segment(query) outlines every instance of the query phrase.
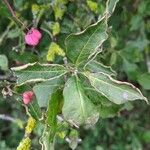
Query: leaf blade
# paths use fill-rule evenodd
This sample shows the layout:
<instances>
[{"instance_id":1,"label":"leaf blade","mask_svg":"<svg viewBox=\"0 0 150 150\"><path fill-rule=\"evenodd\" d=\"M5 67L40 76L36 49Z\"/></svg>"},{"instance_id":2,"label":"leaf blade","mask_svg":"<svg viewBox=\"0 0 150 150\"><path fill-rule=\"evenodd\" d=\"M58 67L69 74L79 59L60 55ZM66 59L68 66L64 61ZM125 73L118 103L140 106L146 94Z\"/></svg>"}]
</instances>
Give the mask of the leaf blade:
<instances>
[{"instance_id":1,"label":"leaf blade","mask_svg":"<svg viewBox=\"0 0 150 150\"><path fill-rule=\"evenodd\" d=\"M85 69L86 69L94 73L102 72L110 75L115 76L116 74L116 72L114 70L113 71L111 67L107 66L104 65L96 61L97 60L93 60L89 62L85 67Z\"/></svg>"},{"instance_id":2,"label":"leaf blade","mask_svg":"<svg viewBox=\"0 0 150 150\"><path fill-rule=\"evenodd\" d=\"M82 63L86 63L84 62L87 61L88 57L94 53L95 53L96 50L95 49L102 45L102 44L108 37L107 32L106 34L107 25L104 21L103 23L104 18L103 16L103 18L94 24L90 26L82 32L74 34L69 35L66 39L65 41L66 47L66 54L69 59L77 66L78 66Z\"/></svg>"},{"instance_id":3,"label":"leaf blade","mask_svg":"<svg viewBox=\"0 0 150 150\"><path fill-rule=\"evenodd\" d=\"M28 64L18 67L12 68L12 71L13 69L15 75L18 77L17 82L18 85L21 85L26 83L42 81L50 80L61 77L62 76L67 73L67 71L65 67L61 65L55 64L46 64L34 63L30 63L32 64Z\"/></svg>"},{"instance_id":4,"label":"leaf blade","mask_svg":"<svg viewBox=\"0 0 150 150\"><path fill-rule=\"evenodd\" d=\"M63 79L61 78L56 78L56 79L44 82L38 84L33 87L33 90L36 96L38 103L40 107L47 107L49 99L50 99L52 94L61 87L64 83L63 84Z\"/></svg>"},{"instance_id":5,"label":"leaf blade","mask_svg":"<svg viewBox=\"0 0 150 150\"><path fill-rule=\"evenodd\" d=\"M110 17L114 11L116 6L119 1L120 0L108 0L106 4L107 9L106 7L106 14L107 12Z\"/></svg>"},{"instance_id":6,"label":"leaf blade","mask_svg":"<svg viewBox=\"0 0 150 150\"><path fill-rule=\"evenodd\" d=\"M60 111L61 104L63 101L63 97L62 92L61 90L57 90L57 91L53 93L50 99L48 104L48 108L46 114L47 117L46 121L47 123L50 127L50 135L49 140L52 141L53 141L53 139L56 133L57 129L57 115Z\"/></svg>"},{"instance_id":7,"label":"leaf blade","mask_svg":"<svg viewBox=\"0 0 150 150\"><path fill-rule=\"evenodd\" d=\"M93 87L99 92L106 97L111 101L117 104L121 104L127 102L127 101L131 101L139 99L143 99L143 100L147 101L146 97L143 96L141 92L141 91L131 84L127 83L128 82L123 82L115 80L110 76L106 74L102 73L88 73L84 74L86 75L90 82Z\"/></svg>"},{"instance_id":8,"label":"leaf blade","mask_svg":"<svg viewBox=\"0 0 150 150\"><path fill-rule=\"evenodd\" d=\"M80 82L78 78L74 76L70 77L67 82L63 92L64 98L64 105L62 111L63 114L65 119L67 119L69 122L74 123L79 126L79 125L83 124L87 124L92 125L96 123L98 119L99 115L99 114L96 109L94 105L88 98L85 94L82 87Z\"/></svg>"},{"instance_id":9,"label":"leaf blade","mask_svg":"<svg viewBox=\"0 0 150 150\"><path fill-rule=\"evenodd\" d=\"M69 35L65 40L66 50L66 54L70 61L76 65L77 66L81 66L87 63L92 56L94 56L94 54L96 54L98 47L100 47L103 43L103 42L107 40L108 36L107 31L108 27L107 22L108 22L108 18L111 16L115 9L116 5L119 0L108 0L106 4L106 9L103 15L103 17L94 24L93 24L87 28L83 31L79 33Z\"/></svg>"}]
</instances>

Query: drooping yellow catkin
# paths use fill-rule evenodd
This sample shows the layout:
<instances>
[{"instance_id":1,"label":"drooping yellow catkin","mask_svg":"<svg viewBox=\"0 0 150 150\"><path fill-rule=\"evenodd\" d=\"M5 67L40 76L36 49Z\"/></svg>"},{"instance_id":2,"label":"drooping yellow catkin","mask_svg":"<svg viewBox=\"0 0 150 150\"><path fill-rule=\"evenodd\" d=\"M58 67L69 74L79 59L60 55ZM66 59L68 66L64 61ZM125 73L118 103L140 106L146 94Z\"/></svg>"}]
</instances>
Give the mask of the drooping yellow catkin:
<instances>
[{"instance_id":1,"label":"drooping yellow catkin","mask_svg":"<svg viewBox=\"0 0 150 150\"><path fill-rule=\"evenodd\" d=\"M17 150L30 150L31 144L31 139L28 137L27 137L22 140L17 148Z\"/></svg>"},{"instance_id":2,"label":"drooping yellow catkin","mask_svg":"<svg viewBox=\"0 0 150 150\"><path fill-rule=\"evenodd\" d=\"M31 117L30 116L27 122L27 126L25 128L25 134L30 134L33 130L36 124L36 120Z\"/></svg>"}]
</instances>

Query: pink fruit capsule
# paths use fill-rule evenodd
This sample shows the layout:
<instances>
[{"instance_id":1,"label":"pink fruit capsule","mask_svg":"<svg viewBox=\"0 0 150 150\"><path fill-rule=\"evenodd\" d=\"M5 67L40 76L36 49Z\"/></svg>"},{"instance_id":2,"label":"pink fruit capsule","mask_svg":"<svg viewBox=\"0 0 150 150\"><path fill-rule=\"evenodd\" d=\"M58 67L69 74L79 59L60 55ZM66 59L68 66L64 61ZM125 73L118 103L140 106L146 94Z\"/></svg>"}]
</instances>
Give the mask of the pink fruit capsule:
<instances>
[{"instance_id":1,"label":"pink fruit capsule","mask_svg":"<svg viewBox=\"0 0 150 150\"><path fill-rule=\"evenodd\" d=\"M42 36L42 35L37 29L33 28L31 28L27 33L25 36L25 40L26 44L33 46L36 46L39 42Z\"/></svg>"},{"instance_id":2,"label":"pink fruit capsule","mask_svg":"<svg viewBox=\"0 0 150 150\"><path fill-rule=\"evenodd\" d=\"M29 104L33 99L34 93L31 91L28 91L24 92L22 96L23 96L23 101L25 105Z\"/></svg>"}]
</instances>

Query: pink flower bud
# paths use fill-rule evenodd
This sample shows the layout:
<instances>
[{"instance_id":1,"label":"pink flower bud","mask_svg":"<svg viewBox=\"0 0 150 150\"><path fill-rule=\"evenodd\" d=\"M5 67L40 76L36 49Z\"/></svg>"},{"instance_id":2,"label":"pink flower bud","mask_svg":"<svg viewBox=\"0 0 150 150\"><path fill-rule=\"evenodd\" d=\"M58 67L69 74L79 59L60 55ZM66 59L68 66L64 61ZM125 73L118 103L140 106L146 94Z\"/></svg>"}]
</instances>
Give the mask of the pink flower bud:
<instances>
[{"instance_id":1,"label":"pink flower bud","mask_svg":"<svg viewBox=\"0 0 150 150\"><path fill-rule=\"evenodd\" d=\"M31 91L27 91L23 93L23 101L25 105L26 103L26 105L30 103L33 99L34 93Z\"/></svg>"},{"instance_id":2,"label":"pink flower bud","mask_svg":"<svg viewBox=\"0 0 150 150\"><path fill-rule=\"evenodd\" d=\"M33 46L36 46L39 42L42 36L42 35L37 29L31 28L27 33L25 36L25 40L26 44Z\"/></svg>"}]
</instances>

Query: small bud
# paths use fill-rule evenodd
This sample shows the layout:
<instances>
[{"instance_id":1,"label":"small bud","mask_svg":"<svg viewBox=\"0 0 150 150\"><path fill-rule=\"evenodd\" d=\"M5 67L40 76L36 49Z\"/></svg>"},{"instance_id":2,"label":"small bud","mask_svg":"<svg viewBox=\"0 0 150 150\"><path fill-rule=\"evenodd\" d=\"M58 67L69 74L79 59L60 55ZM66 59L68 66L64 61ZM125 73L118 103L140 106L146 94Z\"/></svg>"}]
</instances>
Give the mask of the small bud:
<instances>
[{"instance_id":1,"label":"small bud","mask_svg":"<svg viewBox=\"0 0 150 150\"><path fill-rule=\"evenodd\" d=\"M26 103L26 105L30 103L33 99L34 93L31 91L27 91L23 93L23 101L25 105Z\"/></svg>"},{"instance_id":2,"label":"small bud","mask_svg":"<svg viewBox=\"0 0 150 150\"><path fill-rule=\"evenodd\" d=\"M33 28L30 29L32 30L29 30L25 36L25 40L26 44L33 46L36 46L39 42L42 36L42 35L37 29Z\"/></svg>"}]
</instances>

